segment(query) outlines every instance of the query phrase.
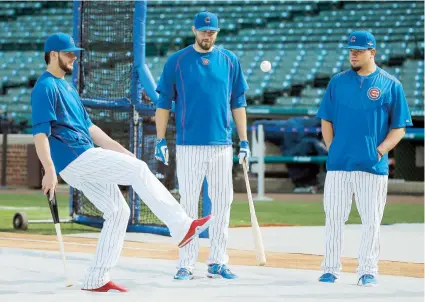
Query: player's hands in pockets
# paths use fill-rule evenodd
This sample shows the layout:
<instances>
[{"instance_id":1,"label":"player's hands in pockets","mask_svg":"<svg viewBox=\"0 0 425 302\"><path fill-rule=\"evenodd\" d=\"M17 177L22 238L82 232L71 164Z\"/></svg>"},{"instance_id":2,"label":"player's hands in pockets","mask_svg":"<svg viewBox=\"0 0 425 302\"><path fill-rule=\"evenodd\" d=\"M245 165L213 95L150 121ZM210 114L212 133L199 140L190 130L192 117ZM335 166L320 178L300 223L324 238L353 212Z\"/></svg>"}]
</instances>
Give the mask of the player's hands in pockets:
<instances>
[{"instance_id":1,"label":"player's hands in pockets","mask_svg":"<svg viewBox=\"0 0 425 302\"><path fill-rule=\"evenodd\" d=\"M44 177L43 175L42 184L42 189L45 195L49 192L49 200L52 200L54 196L55 189L58 182L56 172L53 170L48 170L49 171L46 171Z\"/></svg>"},{"instance_id":2,"label":"player's hands in pockets","mask_svg":"<svg viewBox=\"0 0 425 302\"><path fill-rule=\"evenodd\" d=\"M247 141L240 141L239 148L240 146L238 158L239 158L239 164L243 164L241 163L245 160L246 161L247 169L248 171L249 169L249 163L250 153L249 142Z\"/></svg>"},{"instance_id":3,"label":"player's hands in pockets","mask_svg":"<svg viewBox=\"0 0 425 302\"><path fill-rule=\"evenodd\" d=\"M169 157L167 144L165 138L161 138L163 139L158 139L156 140L155 153L155 158L160 161L164 163L166 165L168 165L168 161Z\"/></svg>"}]
</instances>

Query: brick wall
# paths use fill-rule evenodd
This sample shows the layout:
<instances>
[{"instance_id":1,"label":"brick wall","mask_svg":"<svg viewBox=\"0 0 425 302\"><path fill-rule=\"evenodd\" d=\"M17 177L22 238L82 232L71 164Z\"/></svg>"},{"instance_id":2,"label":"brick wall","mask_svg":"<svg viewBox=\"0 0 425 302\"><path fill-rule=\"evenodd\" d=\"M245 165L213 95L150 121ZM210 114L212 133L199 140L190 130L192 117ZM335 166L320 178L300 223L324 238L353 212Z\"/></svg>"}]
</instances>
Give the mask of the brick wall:
<instances>
[{"instance_id":1,"label":"brick wall","mask_svg":"<svg viewBox=\"0 0 425 302\"><path fill-rule=\"evenodd\" d=\"M27 168L27 156L28 144L8 144L7 153L7 161L6 168L7 166L6 175L6 185L11 186L27 186L27 177L28 173ZM0 171L3 171L2 160L2 148L0 148Z\"/></svg>"}]
</instances>

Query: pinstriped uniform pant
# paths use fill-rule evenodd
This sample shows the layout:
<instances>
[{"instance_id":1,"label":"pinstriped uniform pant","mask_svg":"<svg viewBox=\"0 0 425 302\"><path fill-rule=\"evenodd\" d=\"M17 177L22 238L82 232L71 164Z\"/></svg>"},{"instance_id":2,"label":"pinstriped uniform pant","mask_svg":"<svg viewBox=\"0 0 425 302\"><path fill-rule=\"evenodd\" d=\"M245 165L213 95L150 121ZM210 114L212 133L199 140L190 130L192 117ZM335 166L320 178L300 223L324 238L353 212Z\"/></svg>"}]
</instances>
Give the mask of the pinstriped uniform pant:
<instances>
[{"instance_id":1,"label":"pinstriped uniform pant","mask_svg":"<svg viewBox=\"0 0 425 302\"><path fill-rule=\"evenodd\" d=\"M164 222L170 230L171 235L177 242L181 241L186 234L193 220L189 218L183 209L170 193L152 173L144 162L124 154L100 148L92 148L82 154L65 168L60 174L65 182L83 192L94 205L102 212L105 220L98 243L94 260L88 271L83 287L85 289L92 289L100 287L110 281L109 272L117 263L121 252L129 218L130 211L126 201L120 191L118 185L131 185L139 196L160 220Z\"/></svg>"},{"instance_id":2,"label":"pinstriped uniform pant","mask_svg":"<svg viewBox=\"0 0 425 302\"><path fill-rule=\"evenodd\" d=\"M324 208L326 216L325 237L325 256L322 264L322 268L325 273L332 273L339 277L342 268L340 259L343 247L344 237L343 233L345 222L348 220L351 208L353 194L362 223L361 241L358 255L358 263L357 274L360 276L367 274L376 275L378 272L378 264L380 247L379 244L380 226L386 202L387 194L388 175L379 175L358 171L347 172L343 171L328 171L326 177L324 193Z\"/></svg>"},{"instance_id":3,"label":"pinstriped uniform pant","mask_svg":"<svg viewBox=\"0 0 425 302\"><path fill-rule=\"evenodd\" d=\"M208 263L215 263L224 264L228 262L228 256L226 252L228 236L228 230L230 215L230 209L233 198L232 167L233 165L233 151L231 145L199 146L186 146L178 145L176 150L177 172L180 196L181 196L180 203L191 218L197 218L198 214L198 205L201 188L205 177L207 178L208 186L208 194L211 200L212 206L212 214L216 217L209 229L210 239L211 245ZM199 248L199 240L197 237L187 245L179 250L179 259L178 268L182 267L193 269L197 261Z\"/></svg>"}]
</instances>

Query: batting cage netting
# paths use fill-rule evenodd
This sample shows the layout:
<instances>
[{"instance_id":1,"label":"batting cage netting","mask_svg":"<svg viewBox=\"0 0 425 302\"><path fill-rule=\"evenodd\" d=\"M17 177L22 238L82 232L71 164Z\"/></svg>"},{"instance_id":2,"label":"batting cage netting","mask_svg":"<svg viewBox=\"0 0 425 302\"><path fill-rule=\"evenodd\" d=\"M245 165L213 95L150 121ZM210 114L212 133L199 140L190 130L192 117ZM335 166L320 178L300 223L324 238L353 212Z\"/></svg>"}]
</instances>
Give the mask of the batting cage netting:
<instances>
[{"instance_id":1,"label":"batting cage netting","mask_svg":"<svg viewBox=\"0 0 425 302\"><path fill-rule=\"evenodd\" d=\"M81 61L81 72L83 76L80 82L80 93L83 98L93 98L109 100L126 98L130 103L131 97L131 76L134 59L133 52L133 34L134 2L130 1L109 1L105 2L91 1L84 1L81 5L81 44L87 51L82 52Z\"/></svg>"},{"instance_id":2,"label":"batting cage netting","mask_svg":"<svg viewBox=\"0 0 425 302\"><path fill-rule=\"evenodd\" d=\"M168 167L157 161L154 156L156 133L154 116L155 108L152 102L157 96L152 93L154 84L145 64L145 37L146 1L74 1L74 41L86 50L80 53L77 68L74 68L73 80L79 91L82 100L93 122L109 135L131 151L140 159L146 162L153 174L161 181L177 200L179 200L175 154L175 131L173 114L171 114L167 131L167 141L170 157ZM129 205L131 212L128 231L145 232L169 235L168 229L150 210L129 186L119 186ZM78 190L71 188L70 199L71 216L75 222L97 227L101 227L103 222L102 213ZM199 218L210 213L210 205L202 201L210 200L200 195ZM205 232L201 237L207 237L209 233ZM207 192L205 183L203 192Z\"/></svg>"}]
</instances>

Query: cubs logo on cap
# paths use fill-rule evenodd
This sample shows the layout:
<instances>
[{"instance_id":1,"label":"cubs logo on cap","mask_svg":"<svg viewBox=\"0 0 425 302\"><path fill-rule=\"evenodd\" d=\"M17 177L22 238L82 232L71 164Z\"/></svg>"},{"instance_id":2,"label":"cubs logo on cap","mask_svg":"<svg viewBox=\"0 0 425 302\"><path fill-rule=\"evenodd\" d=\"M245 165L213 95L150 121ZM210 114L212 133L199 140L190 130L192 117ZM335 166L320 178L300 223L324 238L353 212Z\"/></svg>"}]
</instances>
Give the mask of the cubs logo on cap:
<instances>
[{"instance_id":1,"label":"cubs logo on cap","mask_svg":"<svg viewBox=\"0 0 425 302\"><path fill-rule=\"evenodd\" d=\"M371 87L368 91L367 94L369 99L373 100L374 101L379 99L381 95L381 90L379 88L375 87Z\"/></svg>"},{"instance_id":2,"label":"cubs logo on cap","mask_svg":"<svg viewBox=\"0 0 425 302\"><path fill-rule=\"evenodd\" d=\"M354 31L356 32L352 32L348 38L347 43L344 47L344 48L361 50L371 49L375 49L376 47L376 41L374 37L370 32L364 31Z\"/></svg>"},{"instance_id":3,"label":"cubs logo on cap","mask_svg":"<svg viewBox=\"0 0 425 302\"><path fill-rule=\"evenodd\" d=\"M218 16L210 12L200 12L202 13L198 13L195 17L194 24L195 29L199 31L209 31L207 30L214 31L219 31Z\"/></svg>"}]
</instances>

